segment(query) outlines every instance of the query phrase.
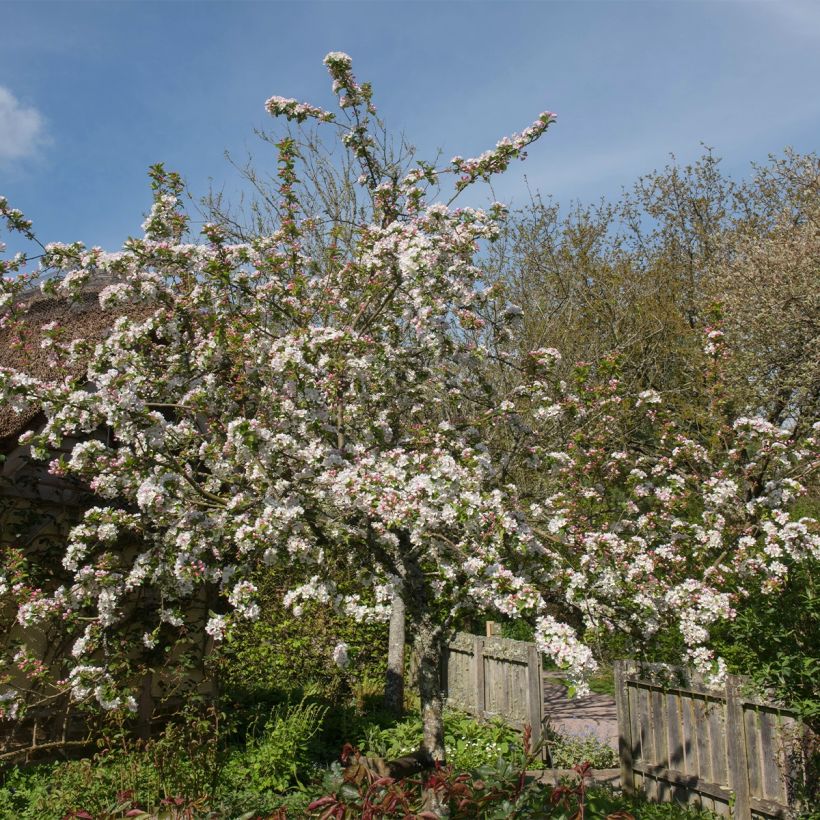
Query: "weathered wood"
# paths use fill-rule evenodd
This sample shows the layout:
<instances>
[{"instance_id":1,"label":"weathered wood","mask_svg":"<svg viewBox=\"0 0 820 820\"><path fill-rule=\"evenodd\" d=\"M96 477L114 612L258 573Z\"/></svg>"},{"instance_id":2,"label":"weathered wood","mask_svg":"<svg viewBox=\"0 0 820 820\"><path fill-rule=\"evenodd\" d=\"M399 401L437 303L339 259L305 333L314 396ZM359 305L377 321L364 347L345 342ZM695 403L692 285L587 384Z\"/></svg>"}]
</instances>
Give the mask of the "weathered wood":
<instances>
[{"instance_id":1,"label":"weathered wood","mask_svg":"<svg viewBox=\"0 0 820 820\"><path fill-rule=\"evenodd\" d=\"M726 736L723 703L713 698L707 702L707 709L709 724L709 745L712 761L712 779L716 782L728 784L728 776L726 762Z\"/></svg>"},{"instance_id":2,"label":"weathered wood","mask_svg":"<svg viewBox=\"0 0 820 820\"><path fill-rule=\"evenodd\" d=\"M663 779L673 784L697 790L699 792L728 802L732 794L725 784L719 784L676 770L661 766L645 764L635 764L634 770L654 779Z\"/></svg>"},{"instance_id":3,"label":"weathered wood","mask_svg":"<svg viewBox=\"0 0 820 820\"><path fill-rule=\"evenodd\" d=\"M528 725L532 726L534 740L540 738L544 712L540 657L534 644L497 637L483 637L458 632L448 644L446 674L442 676L442 685L450 705L482 718L496 716L512 727L519 730Z\"/></svg>"},{"instance_id":4,"label":"weathered wood","mask_svg":"<svg viewBox=\"0 0 820 820\"><path fill-rule=\"evenodd\" d=\"M667 736L668 766L673 769L685 771L684 756L681 740L682 715L680 709L680 699L675 693L667 692L665 698Z\"/></svg>"},{"instance_id":5,"label":"weathered wood","mask_svg":"<svg viewBox=\"0 0 820 820\"><path fill-rule=\"evenodd\" d=\"M780 756L774 722L775 716L770 712L761 709L760 716L760 733L762 749L769 749L769 761L764 760L763 770L764 790L761 798L777 801L784 796L782 778L780 774L780 767L783 762L779 760Z\"/></svg>"},{"instance_id":6,"label":"weathered wood","mask_svg":"<svg viewBox=\"0 0 820 820\"><path fill-rule=\"evenodd\" d=\"M541 742L542 730L542 719L544 708L544 693L542 675L542 663L536 646L532 644L529 649L528 656L528 664L526 670L526 675L528 684L527 695L527 708L528 716L527 720L531 728L531 739L534 746Z\"/></svg>"},{"instance_id":7,"label":"weathered wood","mask_svg":"<svg viewBox=\"0 0 820 820\"><path fill-rule=\"evenodd\" d=\"M722 689L709 688L698 676L682 671L677 677L667 668L656 664L644 675L645 669L618 664L616 668L616 702L618 709L622 781L627 789L642 787L650 798L675 800L701 806L720 815L746 820L756 817L785 817L790 811L785 772L792 758L787 754L791 737L801 729L795 714L776 703L767 703L742 691L743 679L731 675Z\"/></svg>"},{"instance_id":8,"label":"weathered wood","mask_svg":"<svg viewBox=\"0 0 820 820\"><path fill-rule=\"evenodd\" d=\"M729 675L725 684L726 700L726 729L728 772L728 783L735 796L734 808L735 816L740 817L750 816L749 769L746 752L745 727L743 717L743 706L739 699L740 680L735 676Z\"/></svg>"},{"instance_id":9,"label":"weathered wood","mask_svg":"<svg viewBox=\"0 0 820 820\"><path fill-rule=\"evenodd\" d=\"M698 762L698 774L709 781L713 781L713 772L712 761L709 744L709 730L707 712L708 704L704 697L699 697L694 700L694 708L695 718L694 725Z\"/></svg>"},{"instance_id":10,"label":"weathered wood","mask_svg":"<svg viewBox=\"0 0 820 820\"><path fill-rule=\"evenodd\" d=\"M629 794L633 793L635 787L633 771L633 740L628 689L625 682L625 677L629 670L628 661L616 661L614 667L615 693L616 707L618 726L618 735L621 781L621 786L624 791Z\"/></svg>"},{"instance_id":11,"label":"weathered wood","mask_svg":"<svg viewBox=\"0 0 820 820\"><path fill-rule=\"evenodd\" d=\"M486 621L486 637L501 637L501 624L497 622L493 621Z\"/></svg>"},{"instance_id":12,"label":"weathered wood","mask_svg":"<svg viewBox=\"0 0 820 820\"><path fill-rule=\"evenodd\" d=\"M483 651L484 647L484 638L480 636L476 635L473 642L473 652L472 661L473 681L475 700L475 715L480 719L484 719L485 715L485 676L484 655Z\"/></svg>"},{"instance_id":13,"label":"weathered wood","mask_svg":"<svg viewBox=\"0 0 820 820\"><path fill-rule=\"evenodd\" d=\"M761 752L759 742L759 729L757 709L744 705L744 729L745 751L747 763L747 771L749 790L750 795L763 795L763 785L761 769Z\"/></svg>"},{"instance_id":14,"label":"weathered wood","mask_svg":"<svg viewBox=\"0 0 820 820\"><path fill-rule=\"evenodd\" d=\"M697 748L694 703L690 697L683 697L677 692L681 704L682 722L681 742L684 756L683 771L689 774L695 774L699 771L698 752Z\"/></svg>"},{"instance_id":15,"label":"weathered wood","mask_svg":"<svg viewBox=\"0 0 820 820\"><path fill-rule=\"evenodd\" d=\"M665 768L669 767L668 752L668 742L666 728L666 711L663 704L665 694L660 690L651 690L650 694L651 721L655 754L654 764Z\"/></svg>"}]
</instances>

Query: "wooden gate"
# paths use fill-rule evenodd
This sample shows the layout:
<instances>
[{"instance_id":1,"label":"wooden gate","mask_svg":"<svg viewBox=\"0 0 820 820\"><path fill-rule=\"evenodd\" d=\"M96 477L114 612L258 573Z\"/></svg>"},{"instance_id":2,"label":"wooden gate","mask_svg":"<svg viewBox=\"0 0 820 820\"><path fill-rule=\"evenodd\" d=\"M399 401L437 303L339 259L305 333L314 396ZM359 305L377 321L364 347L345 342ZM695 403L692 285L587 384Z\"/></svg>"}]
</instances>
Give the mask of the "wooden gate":
<instances>
[{"instance_id":1,"label":"wooden gate","mask_svg":"<svg viewBox=\"0 0 820 820\"><path fill-rule=\"evenodd\" d=\"M527 725L531 725L533 745L540 741L544 714L544 703L541 660L535 644L498 637L486 637L458 632L449 644L442 670L442 687L450 705L484 719L496 716L517 730Z\"/></svg>"},{"instance_id":2,"label":"wooden gate","mask_svg":"<svg viewBox=\"0 0 820 820\"><path fill-rule=\"evenodd\" d=\"M725 686L717 690L707 687L701 679L683 669L621 661L616 664L615 675L622 785L625 790L643 789L651 799L662 801L674 800L699 805L722 815L745 819L783 817L792 809L791 778L802 771L804 728L793 712L773 703L760 700L745 693L744 678L728 676Z\"/></svg>"}]
</instances>

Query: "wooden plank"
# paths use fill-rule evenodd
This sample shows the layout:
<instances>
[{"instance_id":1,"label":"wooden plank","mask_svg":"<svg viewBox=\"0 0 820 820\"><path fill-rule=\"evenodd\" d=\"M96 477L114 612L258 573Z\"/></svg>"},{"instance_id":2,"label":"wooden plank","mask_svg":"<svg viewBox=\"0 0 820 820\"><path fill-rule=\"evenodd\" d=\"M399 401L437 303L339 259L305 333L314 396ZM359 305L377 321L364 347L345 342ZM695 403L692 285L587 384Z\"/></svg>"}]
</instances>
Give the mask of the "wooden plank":
<instances>
[{"instance_id":1,"label":"wooden plank","mask_svg":"<svg viewBox=\"0 0 820 820\"><path fill-rule=\"evenodd\" d=\"M506 677L506 691L508 699L508 703L506 713L517 718L521 715L521 691L519 687L519 669L518 665L509 664L505 665Z\"/></svg>"},{"instance_id":2,"label":"wooden plank","mask_svg":"<svg viewBox=\"0 0 820 820\"><path fill-rule=\"evenodd\" d=\"M654 740L654 724L651 704L652 690L648 688L640 688L639 692L642 756L646 766L657 767L657 758ZM657 782L653 777L645 789L647 796L652 800L657 800Z\"/></svg>"},{"instance_id":3,"label":"wooden plank","mask_svg":"<svg viewBox=\"0 0 820 820\"><path fill-rule=\"evenodd\" d=\"M640 727L640 712L639 691L636 687L628 686L627 691L629 699L629 709L631 729L633 760L643 760L644 757Z\"/></svg>"},{"instance_id":4,"label":"wooden plank","mask_svg":"<svg viewBox=\"0 0 820 820\"><path fill-rule=\"evenodd\" d=\"M485 677L483 648L484 646L484 638L480 636L474 636L472 662L472 675L475 713L482 721L485 717Z\"/></svg>"},{"instance_id":5,"label":"wooden plank","mask_svg":"<svg viewBox=\"0 0 820 820\"><path fill-rule=\"evenodd\" d=\"M503 677L505 669L503 664L497 658L491 658L491 666L493 677L492 693L493 711L496 714L503 714L503 696L504 682Z\"/></svg>"},{"instance_id":6,"label":"wooden plank","mask_svg":"<svg viewBox=\"0 0 820 820\"><path fill-rule=\"evenodd\" d=\"M761 709L759 717L760 721L760 734L762 757L762 766L764 786L763 798L777 802L785 798L785 791L780 773L781 763L779 759L778 741L774 714Z\"/></svg>"},{"instance_id":7,"label":"wooden plank","mask_svg":"<svg viewBox=\"0 0 820 820\"><path fill-rule=\"evenodd\" d=\"M728 784L735 796L734 810L737 817L744 818L750 815L750 796L748 774L749 768L747 760L743 706L739 698L740 679L733 675L728 675L725 686L726 694L726 719L725 732L728 756Z\"/></svg>"},{"instance_id":8,"label":"wooden plank","mask_svg":"<svg viewBox=\"0 0 820 820\"><path fill-rule=\"evenodd\" d=\"M510 680L511 668L510 664L505 664L497 661L497 669L499 673L499 713L504 714L510 714Z\"/></svg>"},{"instance_id":9,"label":"wooden plank","mask_svg":"<svg viewBox=\"0 0 820 820\"><path fill-rule=\"evenodd\" d=\"M651 694L651 690L643 688L637 690L641 738L642 760L649 765L655 765L656 761L654 751L651 717L651 705L650 700Z\"/></svg>"},{"instance_id":10,"label":"wooden plank","mask_svg":"<svg viewBox=\"0 0 820 820\"><path fill-rule=\"evenodd\" d=\"M532 644L529 650L528 666L526 670L527 690L526 706L527 710L527 721L531 727L532 733L531 737L533 746L541 741L541 725L544 706L543 687L541 673L541 658L536 646Z\"/></svg>"},{"instance_id":11,"label":"wooden plank","mask_svg":"<svg viewBox=\"0 0 820 820\"><path fill-rule=\"evenodd\" d=\"M789 807L778 802L764 799L756 798L752 797L750 803L752 812L766 815L770 817L783 818L790 816L789 811Z\"/></svg>"},{"instance_id":12,"label":"wooden plank","mask_svg":"<svg viewBox=\"0 0 820 820\"><path fill-rule=\"evenodd\" d=\"M702 697L693 698L693 703L695 719L694 725L698 764L697 775L707 781L714 782L712 761L709 744L709 735L707 709L707 700Z\"/></svg>"},{"instance_id":13,"label":"wooden plank","mask_svg":"<svg viewBox=\"0 0 820 820\"><path fill-rule=\"evenodd\" d=\"M684 756L684 765L681 771L696 775L700 772L699 765L696 734L697 730L695 718L695 708L693 698L687 694L678 694L680 701L683 720L682 739L682 745Z\"/></svg>"},{"instance_id":14,"label":"wooden plank","mask_svg":"<svg viewBox=\"0 0 820 820\"><path fill-rule=\"evenodd\" d=\"M779 740L784 766L782 771L784 791L783 802L788 802L788 781L794 777L801 778L799 771L802 767L809 738L810 730L791 714L780 712Z\"/></svg>"},{"instance_id":15,"label":"wooden plank","mask_svg":"<svg viewBox=\"0 0 820 820\"><path fill-rule=\"evenodd\" d=\"M650 696L650 704L652 720L653 744L655 751L655 764L665 768L669 768L668 739L666 724L665 694L659 689L652 689Z\"/></svg>"},{"instance_id":16,"label":"wooden plank","mask_svg":"<svg viewBox=\"0 0 820 820\"><path fill-rule=\"evenodd\" d=\"M634 767L635 772L656 778L661 778L673 784L695 790L705 795L727 801L731 798L731 794L725 785L706 780L683 772L658 766L649 766L637 763Z\"/></svg>"},{"instance_id":17,"label":"wooden plank","mask_svg":"<svg viewBox=\"0 0 820 820\"><path fill-rule=\"evenodd\" d=\"M750 798L764 798L764 786L762 777L759 723L757 709L748 705L744 704L744 715L743 719L744 725L744 738L746 749L747 771Z\"/></svg>"},{"instance_id":18,"label":"wooden plank","mask_svg":"<svg viewBox=\"0 0 820 820\"><path fill-rule=\"evenodd\" d=\"M526 664L529 644L528 642L519 641L497 637L489 637L485 639L485 655L506 661L515 662Z\"/></svg>"},{"instance_id":19,"label":"wooden plank","mask_svg":"<svg viewBox=\"0 0 820 820\"><path fill-rule=\"evenodd\" d=\"M684 686L672 684L659 687L659 684L644 680L632 675L627 678L627 683L638 687L650 689L655 688L662 688L666 691L697 696L700 697L715 695L715 690L705 686L701 687L692 685Z\"/></svg>"},{"instance_id":20,"label":"wooden plank","mask_svg":"<svg viewBox=\"0 0 820 820\"><path fill-rule=\"evenodd\" d=\"M483 656L484 660L484 672L485 680L484 687L485 709L485 715L489 716L493 709L492 693L493 681L492 661L485 655Z\"/></svg>"},{"instance_id":21,"label":"wooden plank","mask_svg":"<svg viewBox=\"0 0 820 820\"><path fill-rule=\"evenodd\" d=\"M629 694L625 679L628 670L627 661L615 661L614 668L615 694L618 730L619 759L621 775L621 787L628 794L634 793L635 785L633 771L633 741L630 711Z\"/></svg>"},{"instance_id":22,"label":"wooden plank","mask_svg":"<svg viewBox=\"0 0 820 820\"><path fill-rule=\"evenodd\" d=\"M686 771L684 760L684 752L682 740L682 728L681 699L676 693L668 692L665 697L666 705L667 747L668 752L667 761L669 767L677 770Z\"/></svg>"},{"instance_id":23,"label":"wooden plank","mask_svg":"<svg viewBox=\"0 0 820 820\"><path fill-rule=\"evenodd\" d=\"M715 699L710 699L708 706L709 734L710 749L712 764L712 777L713 781L728 785L728 774L726 760L726 739L725 708L723 702Z\"/></svg>"}]
</instances>

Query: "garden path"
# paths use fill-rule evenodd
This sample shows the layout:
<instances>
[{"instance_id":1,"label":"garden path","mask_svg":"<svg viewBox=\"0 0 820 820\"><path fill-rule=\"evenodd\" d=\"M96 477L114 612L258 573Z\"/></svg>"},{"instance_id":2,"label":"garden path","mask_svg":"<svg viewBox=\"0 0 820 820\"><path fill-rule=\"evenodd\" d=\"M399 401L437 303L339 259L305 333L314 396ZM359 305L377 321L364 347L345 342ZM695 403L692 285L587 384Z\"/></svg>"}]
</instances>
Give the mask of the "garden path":
<instances>
[{"instance_id":1,"label":"garden path","mask_svg":"<svg viewBox=\"0 0 820 820\"><path fill-rule=\"evenodd\" d=\"M547 680L544 684L544 695L545 711L551 727L562 734L577 736L595 735L602 743L609 744L616 752L618 748L618 734L616 704L614 698L608 695L594 693L584 697L568 698L566 686Z\"/></svg>"}]
</instances>

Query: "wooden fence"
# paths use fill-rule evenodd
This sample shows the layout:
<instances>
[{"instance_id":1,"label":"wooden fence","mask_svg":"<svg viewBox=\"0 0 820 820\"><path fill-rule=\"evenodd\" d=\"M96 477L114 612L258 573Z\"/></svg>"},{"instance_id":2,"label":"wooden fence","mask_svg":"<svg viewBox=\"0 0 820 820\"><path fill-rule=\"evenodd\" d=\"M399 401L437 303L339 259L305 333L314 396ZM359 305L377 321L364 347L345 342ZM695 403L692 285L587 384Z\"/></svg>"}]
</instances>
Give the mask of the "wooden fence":
<instances>
[{"instance_id":1,"label":"wooden fence","mask_svg":"<svg viewBox=\"0 0 820 820\"><path fill-rule=\"evenodd\" d=\"M535 644L498 637L486 637L458 632L448 646L442 669L442 687L450 705L484 719L497 716L516 729L531 725L533 745L540 741L544 709L544 703L541 659Z\"/></svg>"},{"instance_id":2,"label":"wooden fence","mask_svg":"<svg viewBox=\"0 0 820 820\"><path fill-rule=\"evenodd\" d=\"M788 816L792 801L790 778L801 770L803 728L792 711L745 695L741 678L729 675L723 690L707 689L702 680L679 669L620 661L616 664L615 675L622 785L625 790L643 789L651 800L688 802L742 820Z\"/></svg>"}]
</instances>

